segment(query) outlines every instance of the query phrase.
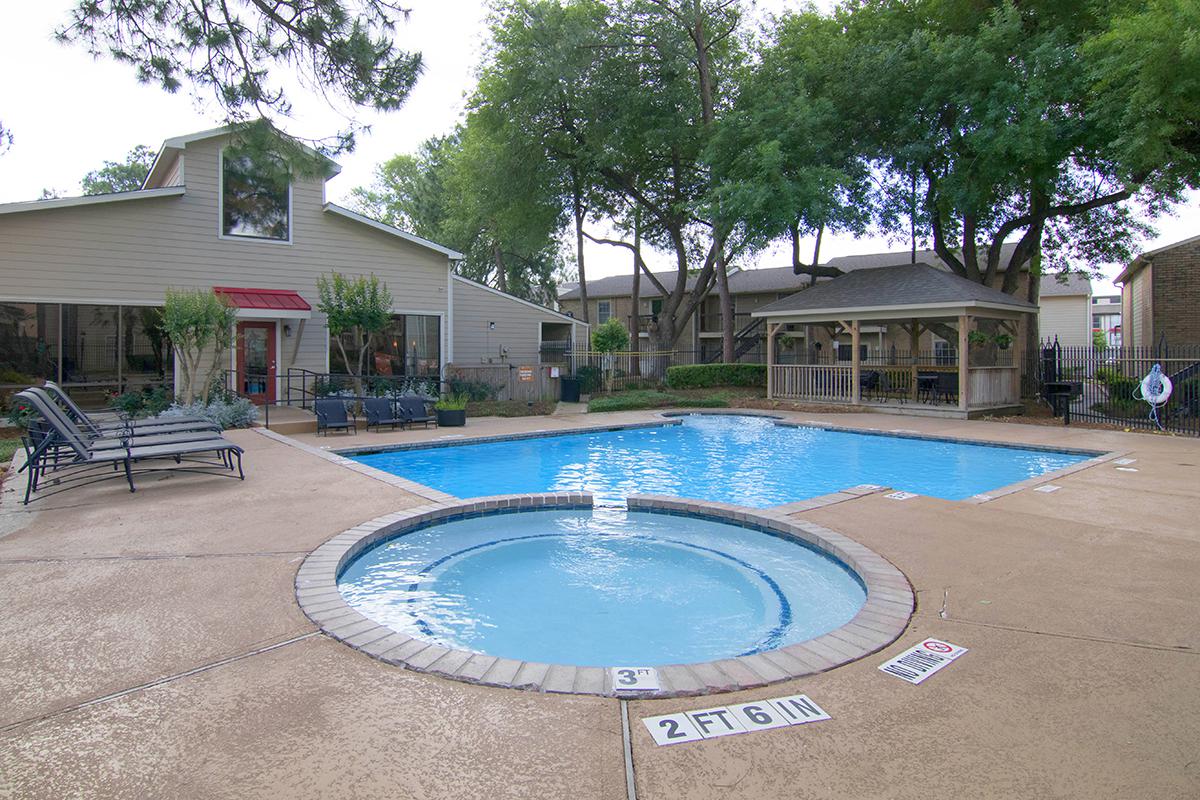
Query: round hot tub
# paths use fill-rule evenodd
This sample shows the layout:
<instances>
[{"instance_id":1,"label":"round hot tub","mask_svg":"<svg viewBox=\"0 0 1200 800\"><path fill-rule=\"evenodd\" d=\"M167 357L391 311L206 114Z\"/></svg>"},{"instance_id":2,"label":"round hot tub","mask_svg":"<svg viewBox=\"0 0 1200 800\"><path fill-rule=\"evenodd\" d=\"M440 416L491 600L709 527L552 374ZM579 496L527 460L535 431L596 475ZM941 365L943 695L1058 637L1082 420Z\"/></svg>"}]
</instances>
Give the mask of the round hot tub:
<instances>
[{"instance_id":1,"label":"round hot tub","mask_svg":"<svg viewBox=\"0 0 1200 800\"><path fill-rule=\"evenodd\" d=\"M559 690L606 693L607 681L596 682L597 667L654 666L668 679L662 693L688 693L766 683L826 669L884 646L901 632L911 611L911 594L903 577L881 557L835 532L782 518L745 513L732 507L634 496L627 508L593 507L585 495L490 498L410 515L394 515L337 537L310 557L297 580L300 602L325 631L382 659L466 680L543 689L557 675ZM710 671L685 666L714 664L728 681L699 679ZM575 675L565 689L564 669Z\"/></svg>"}]
</instances>

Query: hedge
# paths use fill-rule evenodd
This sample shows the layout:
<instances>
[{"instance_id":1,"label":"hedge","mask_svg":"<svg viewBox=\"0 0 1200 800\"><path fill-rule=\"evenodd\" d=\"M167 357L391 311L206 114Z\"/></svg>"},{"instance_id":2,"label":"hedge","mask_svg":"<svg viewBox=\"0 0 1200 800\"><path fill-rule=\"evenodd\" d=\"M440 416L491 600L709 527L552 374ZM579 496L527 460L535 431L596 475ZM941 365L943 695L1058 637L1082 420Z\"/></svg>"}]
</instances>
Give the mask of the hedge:
<instances>
[{"instance_id":1,"label":"hedge","mask_svg":"<svg viewBox=\"0 0 1200 800\"><path fill-rule=\"evenodd\" d=\"M668 368L666 378L667 386L674 389L686 389L722 386L747 387L766 387L767 369L765 364L720 364L709 364L673 366Z\"/></svg>"}]
</instances>

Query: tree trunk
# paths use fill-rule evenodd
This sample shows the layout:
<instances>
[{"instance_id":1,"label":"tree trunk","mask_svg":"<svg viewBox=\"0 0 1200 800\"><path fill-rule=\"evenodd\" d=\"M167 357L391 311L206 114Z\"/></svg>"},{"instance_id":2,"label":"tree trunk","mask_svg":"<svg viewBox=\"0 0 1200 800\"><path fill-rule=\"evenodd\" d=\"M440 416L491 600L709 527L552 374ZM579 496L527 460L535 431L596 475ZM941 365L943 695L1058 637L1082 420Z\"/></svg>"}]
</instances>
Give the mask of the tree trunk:
<instances>
[{"instance_id":1,"label":"tree trunk","mask_svg":"<svg viewBox=\"0 0 1200 800\"><path fill-rule=\"evenodd\" d=\"M493 259L497 270L497 288L503 292L507 292L506 277L506 267L501 249L499 243L495 241L492 248Z\"/></svg>"},{"instance_id":2,"label":"tree trunk","mask_svg":"<svg viewBox=\"0 0 1200 800\"><path fill-rule=\"evenodd\" d=\"M729 290L727 269L723 241L717 241L718 252L716 267L716 275L722 324L722 362L727 363L733 363L735 359L735 321L733 301Z\"/></svg>"},{"instance_id":3,"label":"tree trunk","mask_svg":"<svg viewBox=\"0 0 1200 800\"><path fill-rule=\"evenodd\" d=\"M1030 265L1030 273L1026 299L1035 306L1039 305L1040 295L1041 259L1040 241L1035 249ZM1039 314L1025 314L1026 325L1024 353L1027 358L1032 354L1038 354L1040 350ZM1024 369L1024 365L1019 363L1018 368ZM1023 349L1018 349L1019 353Z\"/></svg>"},{"instance_id":4,"label":"tree trunk","mask_svg":"<svg viewBox=\"0 0 1200 800\"><path fill-rule=\"evenodd\" d=\"M639 355L640 347L640 280L641 276L640 259L641 232L640 219L640 209L635 209L634 214L633 280L632 285L632 322L630 334L631 370L637 376L641 376ZM586 299L584 307L586 312ZM581 278L581 288L583 283Z\"/></svg>"},{"instance_id":5,"label":"tree trunk","mask_svg":"<svg viewBox=\"0 0 1200 800\"><path fill-rule=\"evenodd\" d=\"M572 167L571 174L576 241L579 286L582 309L582 321L586 324L590 322L586 279L583 226L585 211L582 201L580 182L577 169ZM635 276L638 271L635 262Z\"/></svg>"}]
</instances>

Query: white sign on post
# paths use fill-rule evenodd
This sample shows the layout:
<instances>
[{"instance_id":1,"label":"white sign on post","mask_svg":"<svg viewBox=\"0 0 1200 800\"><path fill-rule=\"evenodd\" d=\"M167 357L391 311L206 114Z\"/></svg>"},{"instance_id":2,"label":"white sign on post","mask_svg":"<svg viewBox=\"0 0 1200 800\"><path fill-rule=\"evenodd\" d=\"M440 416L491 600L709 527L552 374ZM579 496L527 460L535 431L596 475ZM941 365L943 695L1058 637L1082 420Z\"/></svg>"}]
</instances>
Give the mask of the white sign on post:
<instances>
[{"instance_id":1,"label":"white sign on post","mask_svg":"<svg viewBox=\"0 0 1200 800\"><path fill-rule=\"evenodd\" d=\"M617 667L610 670L613 689L618 692L625 691L637 691L658 690L660 686L656 669L645 667Z\"/></svg>"},{"instance_id":2,"label":"white sign on post","mask_svg":"<svg viewBox=\"0 0 1200 800\"><path fill-rule=\"evenodd\" d=\"M927 639L898 656L880 665L879 669L913 684L919 684L967 652L966 648L936 639Z\"/></svg>"}]
</instances>

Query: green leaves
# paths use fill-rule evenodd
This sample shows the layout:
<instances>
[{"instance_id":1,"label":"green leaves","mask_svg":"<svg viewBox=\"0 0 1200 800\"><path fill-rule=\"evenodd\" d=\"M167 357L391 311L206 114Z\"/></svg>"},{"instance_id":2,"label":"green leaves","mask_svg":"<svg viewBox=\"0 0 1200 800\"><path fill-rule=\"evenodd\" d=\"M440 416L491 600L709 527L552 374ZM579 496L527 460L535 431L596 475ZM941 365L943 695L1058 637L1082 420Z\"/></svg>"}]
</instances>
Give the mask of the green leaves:
<instances>
[{"instance_id":1,"label":"green leaves","mask_svg":"<svg viewBox=\"0 0 1200 800\"><path fill-rule=\"evenodd\" d=\"M156 153L151 147L139 145L129 152L124 162L105 161L103 166L86 174L81 182L84 195L91 195L132 191L140 188L154 161Z\"/></svg>"},{"instance_id":2,"label":"green leaves","mask_svg":"<svg viewBox=\"0 0 1200 800\"><path fill-rule=\"evenodd\" d=\"M296 0L227 2L223 0L77 0L68 23L55 32L60 41L83 44L95 57L107 56L134 66L139 82L156 83L170 93L189 83L197 96L206 95L217 101L230 122L244 122L259 116L274 122L291 114L291 104L280 76L296 77L304 85L361 108L389 111L401 107L422 71L421 55L397 49L391 36L399 19L408 14L389 0ZM349 128L321 142L331 152L353 148L354 121Z\"/></svg>"},{"instance_id":3,"label":"green leaves","mask_svg":"<svg viewBox=\"0 0 1200 800\"><path fill-rule=\"evenodd\" d=\"M381 330L391 321L392 297L386 286L375 275L350 278L333 271L329 276L318 276L317 285L319 298L318 308L326 317L330 334L336 337L346 332L357 331L368 334Z\"/></svg>"},{"instance_id":4,"label":"green leaves","mask_svg":"<svg viewBox=\"0 0 1200 800\"><path fill-rule=\"evenodd\" d=\"M603 353L610 353L625 350L629 345L630 334L617 318L611 318L602 324L595 327L592 332L591 343L594 350Z\"/></svg>"}]
</instances>

